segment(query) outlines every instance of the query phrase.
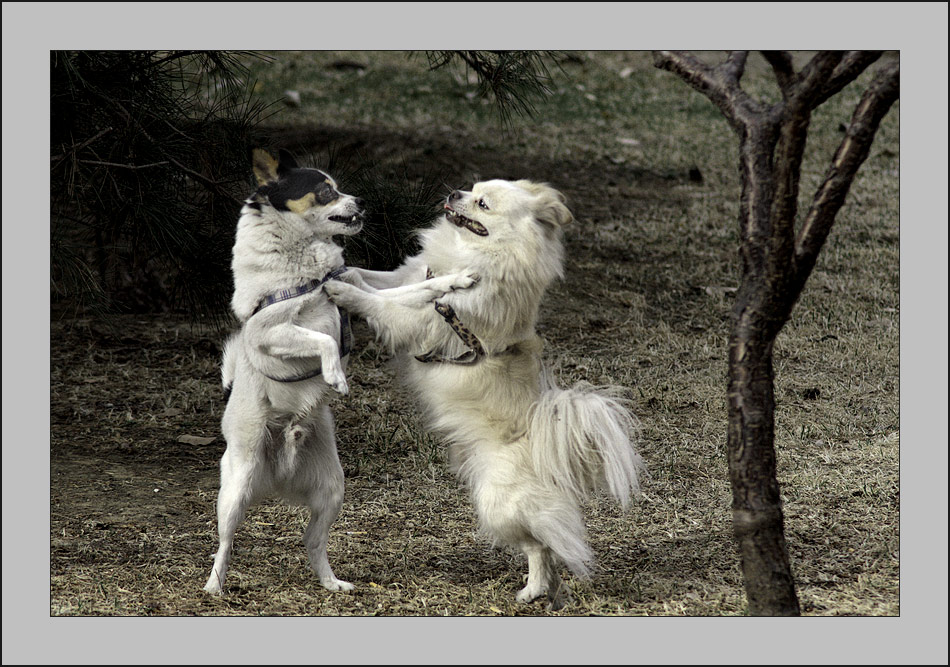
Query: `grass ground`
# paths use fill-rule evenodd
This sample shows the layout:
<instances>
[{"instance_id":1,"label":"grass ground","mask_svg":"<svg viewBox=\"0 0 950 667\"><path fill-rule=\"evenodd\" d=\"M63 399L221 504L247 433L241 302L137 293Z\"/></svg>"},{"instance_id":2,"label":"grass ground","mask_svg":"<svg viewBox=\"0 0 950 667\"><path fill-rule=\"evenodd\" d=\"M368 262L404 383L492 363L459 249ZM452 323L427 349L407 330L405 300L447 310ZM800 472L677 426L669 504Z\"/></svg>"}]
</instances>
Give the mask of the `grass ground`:
<instances>
[{"instance_id":1,"label":"grass ground","mask_svg":"<svg viewBox=\"0 0 950 667\"><path fill-rule=\"evenodd\" d=\"M359 324L348 397L333 402L347 487L343 512L331 531L330 556L337 575L357 585L354 594L328 594L310 572L301 540L306 511L274 503L253 508L240 528L226 595L214 599L201 592L216 544L214 511L222 407L218 363L223 332L191 323L187 315L126 316L111 323L54 319L51 323L51 616L305 615L517 616L733 616L747 613L732 533L725 453L726 342L732 291L738 284L736 221L739 191L736 139L713 105L668 73L654 69L646 53L600 52L571 54L554 73L554 90L533 119L516 119L509 131L500 130L493 108L478 99L464 71L426 71L425 57L392 52L273 53L273 62L256 64L257 94L268 99L296 89L302 101L268 120L270 136L316 163L333 151L358 155L396 173L462 186L488 177L545 179L567 194L578 221L567 231L567 277L546 296L540 328L548 362L564 385L581 380L630 387L643 428L641 450L651 473L642 500L625 513L598 499L587 506L588 529L599 567L589 582L572 581L575 603L555 613L513 601L527 566L521 556L478 541L471 505L445 467L443 447L426 433L365 326ZM776 346L776 441L790 555L804 614L818 616L899 616L899 102L885 119L803 295ZM815 112L802 179L802 201L815 189L868 75ZM753 58L747 76L752 90L774 96L763 61Z\"/></svg>"}]
</instances>

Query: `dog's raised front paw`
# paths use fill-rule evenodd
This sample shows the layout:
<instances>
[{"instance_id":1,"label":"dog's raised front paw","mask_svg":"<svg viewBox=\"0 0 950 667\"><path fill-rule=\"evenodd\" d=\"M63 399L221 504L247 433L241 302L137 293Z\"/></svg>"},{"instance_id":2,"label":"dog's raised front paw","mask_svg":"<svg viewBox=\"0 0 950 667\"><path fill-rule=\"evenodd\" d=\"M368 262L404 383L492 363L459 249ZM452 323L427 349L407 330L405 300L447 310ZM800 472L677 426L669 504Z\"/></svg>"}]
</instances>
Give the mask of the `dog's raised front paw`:
<instances>
[{"instance_id":1,"label":"dog's raised front paw","mask_svg":"<svg viewBox=\"0 0 950 667\"><path fill-rule=\"evenodd\" d=\"M353 269L351 268L336 278L336 280L350 285L364 292L374 293L378 291L367 284L357 269Z\"/></svg>"},{"instance_id":2,"label":"dog's raised front paw","mask_svg":"<svg viewBox=\"0 0 950 667\"><path fill-rule=\"evenodd\" d=\"M456 273L432 278L423 283L424 291L419 295L428 302L436 300L448 293L463 289L468 289L478 282L479 278L477 274L465 275L467 274Z\"/></svg>"},{"instance_id":3,"label":"dog's raised front paw","mask_svg":"<svg viewBox=\"0 0 950 667\"><path fill-rule=\"evenodd\" d=\"M325 382L337 393L341 395L348 395L348 386L344 372L338 363L330 363L324 365L322 369L322 375Z\"/></svg>"},{"instance_id":4,"label":"dog's raised front paw","mask_svg":"<svg viewBox=\"0 0 950 667\"><path fill-rule=\"evenodd\" d=\"M445 292L460 290L458 289L467 289L478 283L480 279L479 275L474 273L470 274L459 274L450 274L444 277L447 283Z\"/></svg>"},{"instance_id":5,"label":"dog's raised front paw","mask_svg":"<svg viewBox=\"0 0 950 667\"><path fill-rule=\"evenodd\" d=\"M350 301L350 297L353 291L359 291L358 288L346 282L339 280L330 280L325 283L323 287L324 291L331 302L337 305L345 308Z\"/></svg>"}]
</instances>

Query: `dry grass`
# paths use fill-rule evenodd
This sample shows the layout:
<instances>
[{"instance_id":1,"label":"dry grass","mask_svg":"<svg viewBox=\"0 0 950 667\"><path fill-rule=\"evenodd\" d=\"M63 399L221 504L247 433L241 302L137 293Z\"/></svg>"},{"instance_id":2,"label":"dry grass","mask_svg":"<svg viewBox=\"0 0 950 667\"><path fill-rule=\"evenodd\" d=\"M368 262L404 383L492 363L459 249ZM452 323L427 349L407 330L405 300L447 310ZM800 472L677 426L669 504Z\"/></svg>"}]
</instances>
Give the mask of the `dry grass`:
<instances>
[{"instance_id":1,"label":"dry grass","mask_svg":"<svg viewBox=\"0 0 950 667\"><path fill-rule=\"evenodd\" d=\"M730 523L730 495L725 456L725 350L731 294L738 281L735 225L738 196L735 139L716 110L672 76L652 68L646 53L588 53L569 63L537 121L518 124L509 136L499 133L490 108L465 98L471 86L397 53L283 53L261 76L261 94L298 89L304 106L277 117L279 135L319 158L330 144L387 164L393 154L422 173L436 166L452 186L491 176L545 179L568 194L579 222L568 232L568 277L547 295L541 325L550 364L565 385L580 380L629 386L643 427L641 448L651 473L643 499L625 513L598 499L588 506L589 531L600 566L591 581L573 582L575 603L556 613L513 602L526 567L521 555L491 548L475 536L472 506L445 468L443 447L425 433L365 327L357 326L358 349L350 369L351 395L334 404L347 487L344 509L331 534L330 557L337 575L358 585L354 594L327 594L311 574L301 540L306 512L271 503L252 509L240 530L226 595L216 599L201 593L215 546L214 518L221 404L217 365L222 333L188 325L187 317L122 317L114 330L92 321L52 321L51 430L51 608L53 616L147 615L518 616L721 616L747 613ZM790 553L805 615L897 616L900 612L899 579L898 163L899 104L885 122L791 321L779 338L776 355L777 445ZM815 184L859 93L858 84L816 114L803 181L805 193ZM207 445L177 442L182 434L216 439ZM366 70L336 69L338 60L359 60ZM753 62L749 77L763 77L761 63ZM689 179L692 168L701 170L702 183Z\"/></svg>"}]
</instances>

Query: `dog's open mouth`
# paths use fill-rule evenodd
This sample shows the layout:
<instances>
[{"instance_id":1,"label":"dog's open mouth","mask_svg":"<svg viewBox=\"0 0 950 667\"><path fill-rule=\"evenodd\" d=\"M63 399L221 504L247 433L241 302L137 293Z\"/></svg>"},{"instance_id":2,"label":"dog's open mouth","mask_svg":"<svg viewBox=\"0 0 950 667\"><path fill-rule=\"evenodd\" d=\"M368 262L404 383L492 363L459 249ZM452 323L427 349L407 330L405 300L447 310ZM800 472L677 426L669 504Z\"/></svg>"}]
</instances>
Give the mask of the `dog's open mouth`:
<instances>
[{"instance_id":1,"label":"dog's open mouth","mask_svg":"<svg viewBox=\"0 0 950 667\"><path fill-rule=\"evenodd\" d=\"M443 206L447 212L446 219L453 224L459 227L463 227L480 236L488 236L488 230L480 223L457 213L448 206L448 203Z\"/></svg>"},{"instance_id":2,"label":"dog's open mouth","mask_svg":"<svg viewBox=\"0 0 950 667\"><path fill-rule=\"evenodd\" d=\"M350 226L361 222L363 218L363 212L358 212L347 216L335 215L329 217L329 220Z\"/></svg>"}]
</instances>

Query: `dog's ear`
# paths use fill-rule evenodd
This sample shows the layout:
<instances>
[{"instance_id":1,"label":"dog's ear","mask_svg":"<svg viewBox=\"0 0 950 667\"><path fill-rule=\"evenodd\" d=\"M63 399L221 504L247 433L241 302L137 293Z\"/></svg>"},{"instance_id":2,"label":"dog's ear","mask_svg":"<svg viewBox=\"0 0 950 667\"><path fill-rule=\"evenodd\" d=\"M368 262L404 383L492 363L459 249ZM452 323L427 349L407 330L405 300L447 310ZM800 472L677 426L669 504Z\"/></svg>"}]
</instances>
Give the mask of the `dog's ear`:
<instances>
[{"instance_id":1,"label":"dog's ear","mask_svg":"<svg viewBox=\"0 0 950 667\"><path fill-rule=\"evenodd\" d=\"M291 170L299 168L298 163L290 152L284 149L281 149L278 154L278 163L277 173L282 176Z\"/></svg>"},{"instance_id":2,"label":"dog's ear","mask_svg":"<svg viewBox=\"0 0 950 667\"><path fill-rule=\"evenodd\" d=\"M575 218L566 205L566 197L560 192L545 184L533 183L530 188L540 199L536 207L535 218L541 223L555 228L559 228L572 222Z\"/></svg>"},{"instance_id":3,"label":"dog's ear","mask_svg":"<svg viewBox=\"0 0 950 667\"><path fill-rule=\"evenodd\" d=\"M254 149L252 153L252 161L254 175L259 187L278 180L278 160L273 157L270 153L262 149Z\"/></svg>"},{"instance_id":4,"label":"dog's ear","mask_svg":"<svg viewBox=\"0 0 950 667\"><path fill-rule=\"evenodd\" d=\"M563 199L546 200L539 208L536 215L538 221L556 228L569 224L574 220L574 216L564 203Z\"/></svg>"},{"instance_id":5,"label":"dog's ear","mask_svg":"<svg viewBox=\"0 0 950 667\"><path fill-rule=\"evenodd\" d=\"M540 183L522 179L514 182L515 185L528 192L537 198L534 206L535 218L538 222L553 229L557 229L572 222L575 218L566 205L566 198L562 193L545 183Z\"/></svg>"}]
</instances>

